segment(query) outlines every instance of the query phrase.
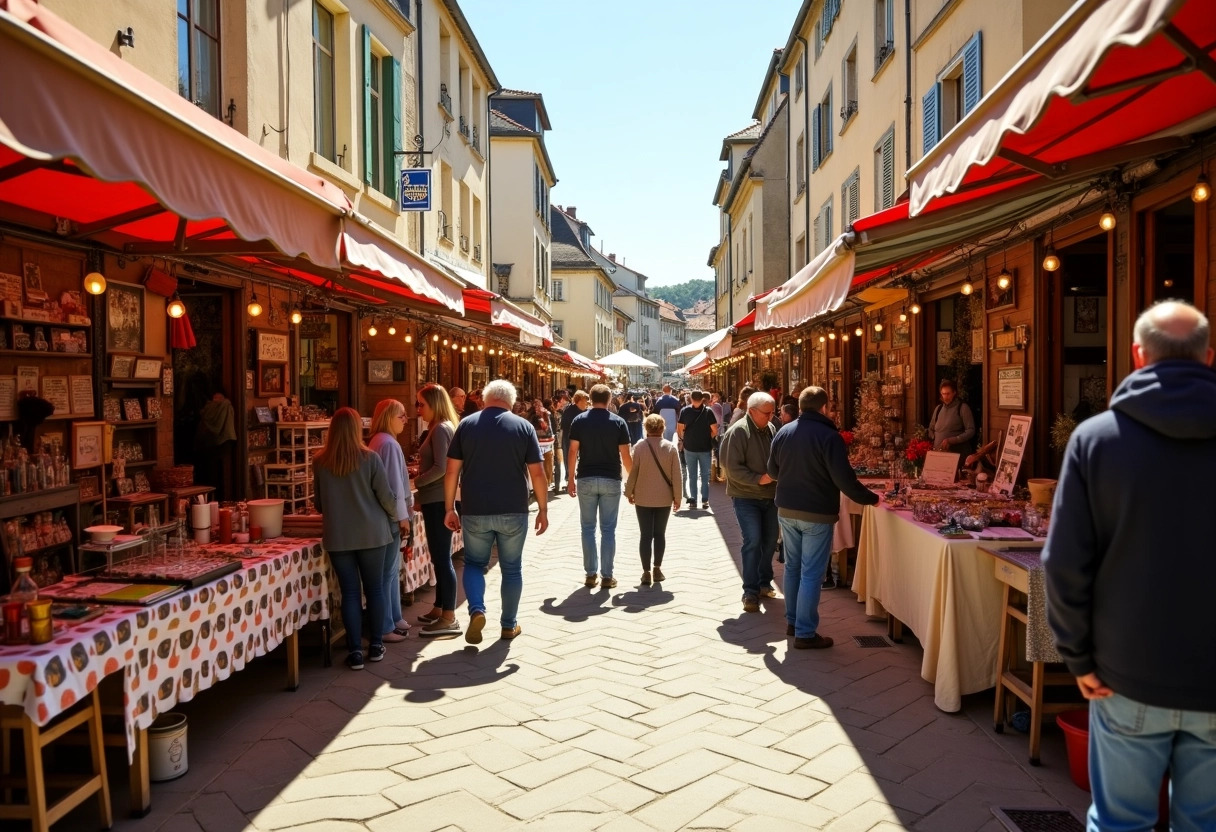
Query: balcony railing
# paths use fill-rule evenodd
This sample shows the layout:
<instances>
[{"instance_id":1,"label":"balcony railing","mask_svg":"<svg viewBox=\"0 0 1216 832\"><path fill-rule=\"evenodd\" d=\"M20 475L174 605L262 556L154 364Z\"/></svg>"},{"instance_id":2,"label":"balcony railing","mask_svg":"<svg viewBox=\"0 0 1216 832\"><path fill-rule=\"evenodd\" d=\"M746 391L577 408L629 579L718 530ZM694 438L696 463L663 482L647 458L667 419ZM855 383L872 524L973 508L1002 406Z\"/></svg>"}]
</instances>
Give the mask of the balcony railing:
<instances>
[{"instance_id":1,"label":"balcony railing","mask_svg":"<svg viewBox=\"0 0 1216 832\"><path fill-rule=\"evenodd\" d=\"M472 259L477 262L482 262L482 247L479 243L473 246Z\"/></svg>"},{"instance_id":2,"label":"balcony railing","mask_svg":"<svg viewBox=\"0 0 1216 832\"><path fill-rule=\"evenodd\" d=\"M459 119L459 132L467 141L470 137L470 126L465 116L461 116Z\"/></svg>"},{"instance_id":3,"label":"balcony railing","mask_svg":"<svg viewBox=\"0 0 1216 832\"><path fill-rule=\"evenodd\" d=\"M468 252L470 247L468 235L461 234L459 238L459 244L461 251Z\"/></svg>"},{"instance_id":4,"label":"balcony railing","mask_svg":"<svg viewBox=\"0 0 1216 832\"><path fill-rule=\"evenodd\" d=\"M480 152L479 131L479 126L473 125L471 133L471 143L472 147L475 151Z\"/></svg>"},{"instance_id":5,"label":"balcony railing","mask_svg":"<svg viewBox=\"0 0 1216 832\"><path fill-rule=\"evenodd\" d=\"M846 102L840 111L840 116L842 121L847 121L850 117L858 112L858 102L855 100L851 100Z\"/></svg>"},{"instance_id":6,"label":"balcony railing","mask_svg":"<svg viewBox=\"0 0 1216 832\"><path fill-rule=\"evenodd\" d=\"M439 105L450 118L452 114L452 99L446 84L440 84Z\"/></svg>"},{"instance_id":7,"label":"balcony railing","mask_svg":"<svg viewBox=\"0 0 1216 832\"><path fill-rule=\"evenodd\" d=\"M451 230L446 213L441 210L438 213L438 236L451 242Z\"/></svg>"}]
</instances>

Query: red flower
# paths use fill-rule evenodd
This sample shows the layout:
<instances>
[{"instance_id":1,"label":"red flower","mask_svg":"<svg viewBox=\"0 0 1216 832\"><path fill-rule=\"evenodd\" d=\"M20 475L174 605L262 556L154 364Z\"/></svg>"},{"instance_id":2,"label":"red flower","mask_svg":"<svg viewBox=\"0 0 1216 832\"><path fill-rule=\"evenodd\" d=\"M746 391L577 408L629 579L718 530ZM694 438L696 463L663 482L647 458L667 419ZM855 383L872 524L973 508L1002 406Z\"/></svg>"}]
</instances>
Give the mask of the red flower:
<instances>
[{"instance_id":1,"label":"red flower","mask_svg":"<svg viewBox=\"0 0 1216 832\"><path fill-rule=\"evenodd\" d=\"M915 462L923 461L927 452L932 448L931 443L926 440L912 440L907 447L905 454L906 459Z\"/></svg>"},{"instance_id":2,"label":"red flower","mask_svg":"<svg viewBox=\"0 0 1216 832\"><path fill-rule=\"evenodd\" d=\"M854 434L850 431L844 430L840 431L840 435L846 446L851 446L854 440Z\"/></svg>"}]
</instances>

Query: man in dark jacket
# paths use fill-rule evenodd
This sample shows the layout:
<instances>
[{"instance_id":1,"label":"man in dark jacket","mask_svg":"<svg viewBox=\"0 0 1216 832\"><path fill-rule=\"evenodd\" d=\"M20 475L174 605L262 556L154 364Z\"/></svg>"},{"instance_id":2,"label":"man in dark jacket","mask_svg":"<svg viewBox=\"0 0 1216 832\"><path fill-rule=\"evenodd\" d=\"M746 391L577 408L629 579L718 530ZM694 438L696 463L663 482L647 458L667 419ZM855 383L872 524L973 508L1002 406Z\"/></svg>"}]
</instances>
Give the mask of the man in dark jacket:
<instances>
[{"instance_id":1,"label":"man in dark jacket","mask_svg":"<svg viewBox=\"0 0 1216 832\"><path fill-rule=\"evenodd\" d=\"M759 596L774 597L772 560L777 541L778 527L774 480L767 471L769 452L774 431L771 424L776 404L768 394L756 391L747 399L747 415L731 425L723 438L721 454L727 480L727 494L731 497L742 537L741 566L743 589L742 604L745 612L760 612Z\"/></svg>"},{"instance_id":2,"label":"man in dark jacket","mask_svg":"<svg viewBox=\"0 0 1216 832\"><path fill-rule=\"evenodd\" d=\"M1150 829L1157 818L1158 788L1167 769L1171 780L1171 829L1216 830L1216 631L1209 616L1216 579L1216 521L1210 479L1216 468L1216 382L1208 321L1196 308L1179 301L1163 301L1144 312L1134 325L1133 372L1120 383L1106 411L1083 421L1068 441L1043 558L1047 593L1047 614L1060 653L1090 705L1090 829Z\"/></svg>"},{"instance_id":3,"label":"man in dark jacket","mask_svg":"<svg viewBox=\"0 0 1216 832\"><path fill-rule=\"evenodd\" d=\"M818 633L821 584L830 552L835 524L839 518L841 491L861 505L877 505L878 497L859 482L849 462L846 447L835 425L823 412L829 401L828 393L821 388L812 386L804 389L798 398L800 417L779 429L773 440L768 462L768 472L777 482L775 497L785 556L784 591L786 602L787 635L794 636L794 648L817 649L832 647L833 639Z\"/></svg>"}]
</instances>

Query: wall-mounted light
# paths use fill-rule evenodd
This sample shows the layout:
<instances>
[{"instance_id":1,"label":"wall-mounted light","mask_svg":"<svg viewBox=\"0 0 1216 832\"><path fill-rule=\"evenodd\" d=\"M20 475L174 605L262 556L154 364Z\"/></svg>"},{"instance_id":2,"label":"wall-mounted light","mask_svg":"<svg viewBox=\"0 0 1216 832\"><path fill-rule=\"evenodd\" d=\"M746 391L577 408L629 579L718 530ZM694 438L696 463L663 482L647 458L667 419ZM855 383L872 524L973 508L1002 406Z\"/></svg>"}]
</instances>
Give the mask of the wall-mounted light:
<instances>
[{"instance_id":1,"label":"wall-mounted light","mask_svg":"<svg viewBox=\"0 0 1216 832\"><path fill-rule=\"evenodd\" d=\"M1191 192L1191 198L1193 202L1198 203L1207 201L1211 195L1211 187L1205 174L1201 172L1197 178Z\"/></svg>"},{"instance_id":2,"label":"wall-mounted light","mask_svg":"<svg viewBox=\"0 0 1216 832\"><path fill-rule=\"evenodd\" d=\"M185 306L176 290L171 297L166 309L168 316L175 319L181 318L185 314L186 310Z\"/></svg>"},{"instance_id":3,"label":"wall-mounted light","mask_svg":"<svg viewBox=\"0 0 1216 832\"><path fill-rule=\"evenodd\" d=\"M829 340L835 340L837 336L835 330L831 330L830 332L829 330L828 336Z\"/></svg>"}]
</instances>

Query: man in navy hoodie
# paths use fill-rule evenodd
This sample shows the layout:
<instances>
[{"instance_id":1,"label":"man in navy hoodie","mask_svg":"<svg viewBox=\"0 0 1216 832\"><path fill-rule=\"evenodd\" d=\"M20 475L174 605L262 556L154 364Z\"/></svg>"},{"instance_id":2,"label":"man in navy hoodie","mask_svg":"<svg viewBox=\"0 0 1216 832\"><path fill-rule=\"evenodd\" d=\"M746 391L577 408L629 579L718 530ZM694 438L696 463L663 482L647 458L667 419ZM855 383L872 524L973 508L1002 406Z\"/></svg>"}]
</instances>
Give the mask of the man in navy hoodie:
<instances>
[{"instance_id":1,"label":"man in navy hoodie","mask_svg":"<svg viewBox=\"0 0 1216 832\"><path fill-rule=\"evenodd\" d=\"M1210 614L1216 582L1216 520L1211 479L1216 469L1216 380L1208 320L1195 308L1181 301L1163 301L1144 312L1135 323L1132 351L1135 370L1118 385L1107 410L1078 425L1067 446L1043 557L1047 595L1047 614L1059 651L1090 705L1090 774L1093 801L1088 816L1089 830L1135 830L1152 828L1157 818L1158 788L1167 769L1171 780L1171 829L1216 830L1216 633Z\"/></svg>"},{"instance_id":2,"label":"man in navy hoodie","mask_svg":"<svg viewBox=\"0 0 1216 832\"><path fill-rule=\"evenodd\" d=\"M819 649L831 647L834 640L818 632L821 584L830 552L835 524L839 518L841 491L861 505L877 505L879 498L859 482L849 462L846 447L834 423L823 412L830 398L823 388L812 386L804 389L799 396L799 418L781 427L772 440L767 472L777 483L775 497L785 559L784 586L788 636L794 636L793 647L799 649Z\"/></svg>"}]
</instances>

